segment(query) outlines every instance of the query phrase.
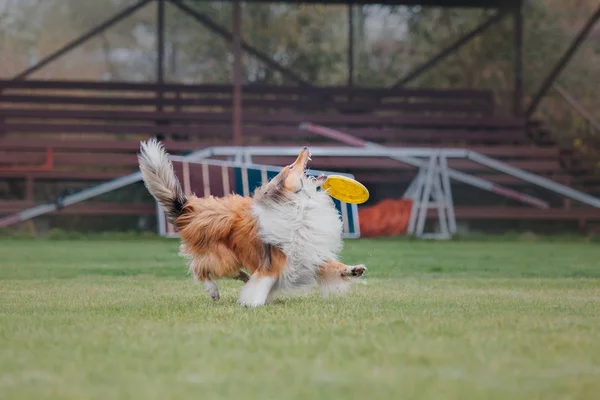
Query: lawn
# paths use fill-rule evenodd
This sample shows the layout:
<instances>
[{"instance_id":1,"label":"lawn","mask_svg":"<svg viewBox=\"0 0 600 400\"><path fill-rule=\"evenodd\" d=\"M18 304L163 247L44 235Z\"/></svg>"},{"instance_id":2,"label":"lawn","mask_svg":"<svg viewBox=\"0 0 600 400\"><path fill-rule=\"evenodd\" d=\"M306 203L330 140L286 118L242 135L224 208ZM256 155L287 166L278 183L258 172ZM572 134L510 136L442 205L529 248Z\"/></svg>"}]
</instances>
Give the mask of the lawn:
<instances>
[{"instance_id":1,"label":"lawn","mask_svg":"<svg viewBox=\"0 0 600 400\"><path fill-rule=\"evenodd\" d=\"M316 295L297 299L287 299L260 309L244 309L235 304L241 282L218 281L223 299L215 304L187 274L175 240L50 240L0 239L0 399L218 399L222 398L263 399L597 399L600 393L600 245L580 242L422 242L399 240L348 241L342 258L349 263L365 262L369 268L366 285L358 285L349 297L324 301Z\"/></svg>"}]
</instances>

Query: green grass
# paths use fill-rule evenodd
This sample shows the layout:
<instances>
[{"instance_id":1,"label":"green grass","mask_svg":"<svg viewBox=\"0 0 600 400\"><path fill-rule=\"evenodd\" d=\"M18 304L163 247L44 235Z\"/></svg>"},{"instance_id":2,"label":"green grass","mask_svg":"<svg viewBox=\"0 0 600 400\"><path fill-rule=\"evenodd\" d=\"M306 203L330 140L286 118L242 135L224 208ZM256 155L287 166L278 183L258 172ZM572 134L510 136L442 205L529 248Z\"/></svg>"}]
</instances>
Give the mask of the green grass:
<instances>
[{"instance_id":1,"label":"green grass","mask_svg":"<svg viewBox=\"0 0 600 400\"><path fill-rule=\"evenodd\" d=\"M591 243L457 242L436 243L396 240L348 241L342 257L348 263L365 262L369 268L366 285L358 285L349 297L325 301L314 295L304 298L290 299L256 310L241 309L236 303L241 283L220 280L222 300L214 304L186 273L175 240L30 240L0 239L0 399L214 399L218 398L247 399L597 399L600 392L600 245Z\"/></svg>"}]
</instances>

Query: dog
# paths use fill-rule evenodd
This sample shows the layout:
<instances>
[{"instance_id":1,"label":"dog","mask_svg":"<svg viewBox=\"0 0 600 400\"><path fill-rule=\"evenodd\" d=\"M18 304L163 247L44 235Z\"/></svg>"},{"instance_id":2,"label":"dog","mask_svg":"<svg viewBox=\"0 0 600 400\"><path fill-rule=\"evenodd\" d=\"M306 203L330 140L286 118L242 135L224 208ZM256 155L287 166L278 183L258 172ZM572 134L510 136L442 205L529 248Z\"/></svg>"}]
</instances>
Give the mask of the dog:
<instances>
[{"instance_id":1,"label":"dog","mask_svg":"<svg viewBox=\"0 0 600 400\"><path fill-rule=\"evenodd\" d=\"M253 307L265 305L283 293L305 292L318 285L324 298L333 293L345 293L353 279L363 276L367 268L363 265L348 266L337 260L342 247L342 222L331 198L324 190L318 190L327 177L310 177L305 174L310 155L308 147L302 149L294 163L286 166L269 182L256 189L252 197L231 194L220 198L186 196L175 174L167 152L159 141L151 139L141 143L138 159L145 186L164 210L168 220L177 228L181 239L181 255L188 259L189 269L195 278L203 283L205 289L213 300L220 299L219 290L212 278L232 278L244 282L238 301L242 306Z\"/></svg>"}]
</instances>

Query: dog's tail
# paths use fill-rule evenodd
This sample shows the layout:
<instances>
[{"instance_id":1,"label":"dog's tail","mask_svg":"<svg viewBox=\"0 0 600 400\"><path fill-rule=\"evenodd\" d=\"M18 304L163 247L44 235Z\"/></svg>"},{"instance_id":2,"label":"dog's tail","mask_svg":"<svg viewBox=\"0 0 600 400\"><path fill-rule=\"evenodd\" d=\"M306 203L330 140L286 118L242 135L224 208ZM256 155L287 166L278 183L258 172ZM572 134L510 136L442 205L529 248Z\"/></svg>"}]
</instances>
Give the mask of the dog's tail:
<instances>
[{"instance_id":1,"label":"dog's tail","mask_svg":"<svg viewBox=\"0 0 600 400\"><path fill-rule=\"evenodd\" d=\"M174 172L172 164L162 144L154 138L141 143L141 150L138 156L139 166L142 173L145 185L151 194L163 208L167 216L168 220L172 223L180 216L187 201L186 197Z\"/></svg>"}]
</instances>

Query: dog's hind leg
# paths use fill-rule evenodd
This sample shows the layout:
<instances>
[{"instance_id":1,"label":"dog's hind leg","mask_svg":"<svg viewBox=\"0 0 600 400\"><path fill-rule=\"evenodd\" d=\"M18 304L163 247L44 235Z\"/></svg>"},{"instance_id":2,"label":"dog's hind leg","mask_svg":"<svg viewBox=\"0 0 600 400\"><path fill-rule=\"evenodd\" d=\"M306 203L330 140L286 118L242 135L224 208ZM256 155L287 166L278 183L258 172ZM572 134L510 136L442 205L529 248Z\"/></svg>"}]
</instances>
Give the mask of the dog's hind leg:
<instances>
[{"instance_id":1,"label":"dog's hind leg","mask_svg":"<svg viewBox=\"0 0 600 400\"><path fill-rule=\"evenodd\" d=\"M199 254L195 254L190 264L190 270L198 280L202 281L207 292L213 300L219 300L220 297L218 288L215 283L211 280L211 276L218 278L233 278L243 280L243 276L240 273L240 265L234 253L225 246L221 244L217 244L212 246L210 250Z\"/></svg>"},{"instance_id":2,"label":"dog's hind leg","mask_svg":"<svg viewBox=\"0 0 600 400\"><path fill-rule=\"evenodd\" d=\"M319 281L321 292L324 297L327 297L332 294L345 294L349 288L351 282L351 278L361 277L365 272L367 268L363 265L359 265L349 266L340 262L332 260L328 260L320 267L319 274Z\"/></svg>"},{"instance_id":3,"label":"dog's hind leg","mask_svg":"<svg viewBox=\"0 0 600 400\"><path fill-rule=\"evenodd\" d=\"M212 299L216 301L220 299L220 296L218 288L216 284L209 278L211 277L207 277L204 281L203 279L203 284L205 289Z\"/></svg>"},{"instance_id":4,"label":"dog's hind leg","mask_svg":"<svg viewBox=\"0 0 600 400\"><path fill-rule=\"evenodd\" d=\"M211 298L216 301L220 299L219 289L215 283L210 277L210 265L206 264L210 262L212 257L205 255L201 256L197 256L193 258L190 264L190 270L193 274L196 279L202 282L205 289Z\"/></svg>"},{"instance_id":5,"label":"dog's hind leg","mask_svg":"<svg viewBox=\"0 0 600 400\"><path fill-rule=\"evenodd\" d=\"M319 273L320 278L337 277L359 277L363 275L367 269L364 264L350 266L337 261L331 260L327 260L320 268Z\"/></svg>"}]
</instances>

